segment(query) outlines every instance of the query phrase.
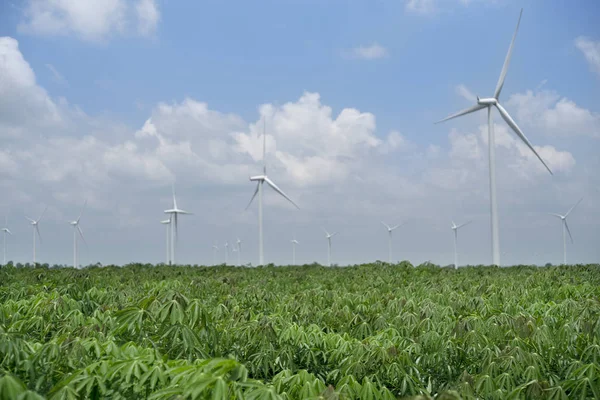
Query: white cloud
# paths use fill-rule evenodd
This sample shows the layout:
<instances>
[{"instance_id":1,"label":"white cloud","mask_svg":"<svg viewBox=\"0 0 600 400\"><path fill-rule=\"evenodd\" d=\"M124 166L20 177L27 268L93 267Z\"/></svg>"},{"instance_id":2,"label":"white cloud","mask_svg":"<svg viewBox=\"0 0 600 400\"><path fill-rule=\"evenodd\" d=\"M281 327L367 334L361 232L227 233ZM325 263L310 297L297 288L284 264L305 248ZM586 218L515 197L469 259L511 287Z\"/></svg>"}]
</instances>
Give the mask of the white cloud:
<instances>
[{"instance_id":1,"label":"white cloud","mask_svg":"<svg viewBox=\"0 0 600 400\"><path fill-rule=\"evenodd\" d=\"M155 0L139 0L136 5L136 10L138 18L138 32L143 35L148 35L155 31L157 25L160 18L160 14L156 5Z\"/></svg>"},{"instance_id":2,"label":"white cloud","mask_svg":"<svg viewBox=\"0 0 600 400\"><path fill-rule=\"evenodd\" d=\"M570 137L582 135L594 137L600 137L600 114L578 106L574 101L560 96L555 92L547 90L543 90L535 92L529 90L524 93L518 93L511 96L505 105L516 110L516 121L521 121L524 126L538 129L545 134Z\"/></svg>"},{"instance_id":3,"label":"white cloud","mask_svg":"<svg viewBox=\"0 0 600 400\"><path fill-rule=\"evenodd\" d=\"M575 39L575 46L583 53L585 58L589 64L591 69L595 72L600 75L600 41L594 41L586 37L581 36Z\"/></svg>"},{"instance_id":4,"label":"white cloud","mask_svg":"<svg viewBox=\"0 0 600 400\"><path fill-rule=\"evenodd\" d=\"M433 0L407 0L406 2L405 9L409 12L423 15L430 14L436 11L436 7Z\"/></svg>"},{"instance_id":5,"label":"white cloud","mask_svg":"<svg viewBox=\"0 0 600 400\"><path fill-rule=\"evenodd\" d=\"M467 88L464 84L459 84L461 85L456 86L455 91L456 89L456 93L465 99L471 102L476 102L476 98L477 96Z\"/></svg>"},{"instance_id":6,"label":"white cloud","mask_svg":"<svg viewBox=\"0 0 600 400\"><path fill-rule=\"evenodd\" d=\"M75 0L26 0L22 21L18 27L21 32L45 36L61 36L72 35L87 41L103 41L110 37L131 31L132 27L137 25L137 31L144 36L153 33L160 16L154 0L139 0L134 7L131 1L123 0L101 0L92 2Z\"/></svg>"},{"instance_id":7,"label":"white cloud","mask_svg":"<svg viewBox=\"0 0 600 400\"><path fill-rule=\"evenodd\" d=\"M353 58L356 58L368 60L383 58L388 56L388 52L386 48L376 43L371 44L373 45L367 46L360 46L352 49L351 54Z\"/></svg>"}]
</instances>

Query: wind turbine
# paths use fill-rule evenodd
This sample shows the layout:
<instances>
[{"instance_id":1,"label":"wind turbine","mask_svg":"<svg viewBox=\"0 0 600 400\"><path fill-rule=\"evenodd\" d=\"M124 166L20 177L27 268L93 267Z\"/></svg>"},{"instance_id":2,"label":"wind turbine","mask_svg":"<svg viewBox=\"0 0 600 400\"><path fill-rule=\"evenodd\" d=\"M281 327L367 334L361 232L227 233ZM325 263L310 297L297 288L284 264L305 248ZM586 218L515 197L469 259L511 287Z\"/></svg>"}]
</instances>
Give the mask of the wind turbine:
<instances>
[{"instance_id":1,"label":"wind turbine","mask_svg":"<svg viewBox=\"0 0 600 400\"><path fill-rule=\"evenodd\" d=\"M296 265L295 251L296 245L300 244L299 243L295 238L291 240L292 246L292 252L293 260L292 265Z\"/></svg>"},{"instance_id":2,"label":"wind turbine","mask_svg":"<svg viewBox=\"0 0 600 400\"><path fill-rule=\"evenodd\" d=\"M250 181L256 181L257 185L254 193L246 209L247 210L258 193L258 207L259 243L259 265L264 265L263 238L263 200L262 202L263 194L263 184L266 183L274 190L291 203L299 210L299 206L290 199L273 181L268 178L266 170L266 120L264 120L263 135L263 173L264 174L250 177Z\"/></svg>"},{"instance_id":3,"label":"wind turbine","mask_svg":"<svg viewBox=\"0 0 600 400\"><path fill-rule=\"evenodd\" d=\"M492 117L492 110L495 106L501 116L518 137L522 140L537 157L551 174L553 173L537 152L521 130L512 118L499 102L500 95L504 82L511 57L523 10L521 11L515 31L493 96L489 98L480 98L477 95L477 104L471 107L451 115L435 123L439 123L445 121L487 108L488 120L489 171L490 179L490 196L492 251L493 264L500 266L500 252L498 220L495 171L495 140Z\"/></svg>"},{"instance_id":4,"label":"wind turbine","mask_svg":"<svg viewBox=\"0 0 600 400\"><path fill-rule=\"evenodd\" d=\"M237 237L236 244L237 244L238 266L241 266L241 247L242 241L238 238Z\"/></svg>"},{"instance_id":5,"label":"wind turbine","mask_svg":"<svg viewBox=\"0 0 600 400\"><path fill-rule=\"evenodd\" d=\"M172 187L173 203L173 208L163 211L167 214L170 214L171 226L171 264L176 264L176 246L178 239L178 214L189 215L193 214L178 208L176 200L176 196L174 187L174 183Z\"/></svg>"},{"instance_id":6,"label":"wind turbine","mask_svg":"<svg viewBox=\"0 0 600 400\"><path fill-rule=\"evenodd\" d=\"M170 263L170 230L171 218L165 220L159 221L166 226L166 264L169 265Z\"/></svg>"},{"instance_id":7,"label":"wind turbine","mask_svg":"<svg viewBox=\"0 0 600 400\"><path fill-rule=\"evenodd\" d=\"M554 213L549 214L561 219L562 223L563 248L563 264L567 265L567 255L566 240L566 236L565 231L567 232L573 244L573 239L569 228L567 222L567 218L570 213L574 210L576 206L580 204L583 199L583 196L575 205L571 207L565 215L562 215Z\"/></svg>"},{"instance_id":8,"label":"wind turbine","mask_svg":"<svg viewBox=\"0 0 600 400\"><path fill-rule=\"evenodd\" d=\"M8 234L12 236L12 232L8 229L7 222L7 217L5 217L5 226L6 227L2 228L3 236L3 265L6 265L6 235Z\"/></svg>"},{"instance_id":9,"label":"wind turbine","mask_svg":"<svg viewBox=\"0 0 600 400\"><path fill-rule=\"evenodd\" d=\"M386 228L387 229L389 238L388 239L388 253L389 253L388 257L388 261L391 265L392 261L392 232L399 227L403 225L404 224L399 224L392 227L391 227L383 222L381 222Z\"/></svg>"},{"instance_id":10,"label":"wind turbine","mask_svg":"<svg viewBox=\"0 0 600 400\"><path fill-rule=\"evenodd\" d=\"M31 219L33 218L26 217L30 222L32 226L33 230L33 263L35 266L36 262L36 232L39 237L41 244L41 235L39 231L39 222L45 213L47 209L47 205L44 210L40 216L37 220Z\"/></svg>"},{"instance_id":11,"label":"wind turbine","mask_svg":"<svg viewBox=\"0 0 600 400\"><path fill-rule=\"evenodd\" d=\"M471 223L473 221L469 221L457 226L452 220L452 228L454 235L454 268L457 269L458 267L458 258L457 243L458 229L467 225Z\"/></svg>"},{"instance_id":12,"label":"wind turbine","mask_svg":"<svg viewBox=\"0 0 600 400\"><path fill-rule=\"evenodd\" d=\"M225 265L228 265L228 258L229 250L229 246L228 242L225 242L224 246L225 250Z\"/></svg>"},{"instance_id":13,"label":"wind turbine","mask_svg":"<svg viewBox=\"0 0 600 400\"><path fill-rule=\"evenodd\" d=\"M69 223L74 229L73 233L74 235L73 241L74 239L74 248L73 252L74 260L74 268L78 268L78 239L77 234L79 234L85 243L85 239L83 233L79 225L79 222L83 212L87 203L86 199L83 206L77 219Z\"/></svg>"},{"instance_id":14,"label":"wind turbine","mask_svg":"<svg viewBox=\"0 0 600 400\"><path fill-rule=\"evenodd\" d=\"M217 265L217 261L216 263L218 249L219 249L216 243L212 246L213 252L213 265Z\"/></svg>"},{"instance_id":15,"label":"wind turbine","mask_svg":"<svg viewBox=\"0 0 600 400\"><path fill-rule=\"evenodd\" d=\"M326 230L323 227L323 231L325 232L327 240L328 240L328 257L327 262L328 260L328 266L331 266L331 238L339 233L337 232L335 232L331 234Z\"/></svg>"}]
</instances>

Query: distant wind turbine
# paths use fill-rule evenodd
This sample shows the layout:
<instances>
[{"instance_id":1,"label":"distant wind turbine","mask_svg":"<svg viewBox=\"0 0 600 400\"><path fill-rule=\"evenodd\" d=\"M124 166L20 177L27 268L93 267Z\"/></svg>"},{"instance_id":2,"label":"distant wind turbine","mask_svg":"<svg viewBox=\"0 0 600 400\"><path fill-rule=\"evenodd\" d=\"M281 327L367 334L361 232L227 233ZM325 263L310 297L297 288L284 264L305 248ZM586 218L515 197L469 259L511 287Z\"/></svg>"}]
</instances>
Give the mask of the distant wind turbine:
<instances>
[{"instance_id":1,"label":"distant wind turbine","mask_svg":"<svg viewBox=\"0 0 600 400\"><path fill-rule=\"evenodd\" d=\"M323 231L325 232L327 240L328 240L328 255L327 262L328 266L331 266L331 238L339 233L337 232L335 232L331 234L326 230L323 227Z\"/></svg>"},{"instance_id":2,"label":"distant wind turbine","mask_svg":"<svg viewBox=\"0 0 600 400\"><path fill-rule=\"evenodd\" d=\"M493 265L500 266L500 253L498 220L495 171L495 140L492 117L492 108L496 107L502 117L509 126L516 134L532 151L551 174L551 170L537 152L521 130L512 118L499 102L500 93L503 87L511 57L523 10L521 9L520 15L496 88L493 97L489 98L480 98L477 95L477 104L471 107L451 115L435 123L442 122L480 110L487 108L488 118L488 135L489 157L490 193L491 223L492 251Z\"/></svg>"},{"instance_id":3,"label":"distant wind turbine","mask_svg":"<svg viewBox=\"0 0 600 400\"><path fill-rule=\"evenodd\" d=\"M41 236L39 229L39 223L45 213L47 209L47 205L44 210L40 216L37 220L31 219L33 218L26 217L30 222L32 226L33 230L33 263L35 266L36 262L36 233L39 238L40 242L42 241Z\"/></svg>"},{"instance_id":4,"label":"distant wind turbine","mask_svg":"<svg viewBox=\"0 0 600 400\"><path fill-rule=\"evenodd\" d=\"M8 229L7 221L7 217L5 217L5 226L6 227L2 228L3 236L3 265L6 265L6 235L8 234L12 236L12 232Z\"/></svg>"},{"instance_id":5,"label":"distant wind turbine","mask_svg":"<svg viewBox=\"0 0 600 400\"><path fill-rule=\"evenodd\" d=\"M292 265L296 265L296 256L295 258L296 252L296 245L300 244L299 243L295 238L291 240L292 246L292 257L293 255L292 262L293 260Z\"/></svg>"},{"instance_id":6,"label":"distant wind turbine","mask_svg":"<svg viewBox=\"0 0 600 400\"><path fill-rule=\"evenodd\" d=\"M242 249L241 247L242 241L238 238L237 237L236 243L237 247L238 265L239 266L241 266L241 253Z\"/></svg>"},{"instance_id":7,"label":"distant wind turbine","mask_svg":"<svg viewBox=\"0 0 600 400\"><path fill-rule=\"evenodd\" d=\"M77 219L69 223L74 229L73 233L74 235L73 241L74 247L73 251L74 263L74 268L78 268L79 265L78 260L78 232L85 244L85 239L82 231L79 225L80 220L87 203L86 199L83 206Z\"/></svg>"},{"instance_id":8,"label":"distant wind turbine","mask_svg":"<svg viewBox=\"0 0 600 400\"><path fill-rule=\"evenodd\" d=\"M381 222L386 228L388 232L388 261L391 265L392 261L392 232L396 229L403 225L404 224L399 224L392 227L391 227L383 222Z\"/></svg>"},{"instance_id":9,"label":"distant wind turbine","mask_svg":"<svg viewBox=\"0 0 600 400\"><path fill-rule=\"evenodd\" d=\"M454 268L457 269L458 267L458 256L457 243L458 229L467 225L471 223L473 221L469 221L457 226L452 220L452 228L454 235Z\"/></svg>"},{"instance_id":10,"label":"distant wind turbine","mask_svg":"<svg viewBox=\"0 0 600 400\"><path fill-rule=\"evenodd\" d=\"M256 181L257 185L254 193L246 208L247 210L258 193L258 205L259 245L259 265L264 265L263 238L263 184L266 183L283 197L299 209L299 206L290 199L272 180L268 178L266 170L266 120L264 120L263 135L263 173L264 174L250 177L250 181Z\"/></svg>"},{"instance_id":11,"label":"distant wind turbine","mask_svg":"<svg viewBox=\"0 0 600 400\"><path fill-rule=\"evenodd\" d=\"M224 246L225 250L225 265L228 265L229 246L228 242L225 242Z\"/></svg>"},{"instance_id":12,"label":"distant wind turbine","mask_svg":"<svg viewBox=\"0 0 600 400\"><path fill-rule=\"evenodd\" d=\"M188 215L192 215L192 213L179 209L177 205L174 184L172 186L173 204L173 208L163 211L167 214L170 214L171 226L171 264L176 264L176 247L178 240L178 214Z\"/></svg>"},{"instance_id":13,"label":"distant wind turbine","mask_svg":"<svg viewBox=\"0 0 600 400\"><path fill-rule=\"evenodd\" d=\"M213 252L213 265L217 265L217 253L219 248L218 247L216 243L212 246Z\"/></svg>"},{"instance_id":14,"label":"distant wind turbine","mask_svg":"<svg viewBox=\"0 0 600 400\"><path fill-rule=\"evenodd\" d=\"M161 221L161 224L164 224L166 227L166 264L169 265L170 263L170 230L171 218L164 220Z\"/></svg>"},{"instance_id":15,"label":"distant wind turbine","mask_svg":"<svg viewBox=\"0 0 600 400\"><path fill-rule=\"evenodd\" d=\"M554 213L549 214L561 219L562 223L563 248L563 264L567 265L567 257L566 236L566 231L571 239L571 243L573 243L573 239L569 228L567 222L567 218L570 213L583 201L583 196L576 204L569 209L565 215L562 215Z\"/></svg>"}]
</instances>

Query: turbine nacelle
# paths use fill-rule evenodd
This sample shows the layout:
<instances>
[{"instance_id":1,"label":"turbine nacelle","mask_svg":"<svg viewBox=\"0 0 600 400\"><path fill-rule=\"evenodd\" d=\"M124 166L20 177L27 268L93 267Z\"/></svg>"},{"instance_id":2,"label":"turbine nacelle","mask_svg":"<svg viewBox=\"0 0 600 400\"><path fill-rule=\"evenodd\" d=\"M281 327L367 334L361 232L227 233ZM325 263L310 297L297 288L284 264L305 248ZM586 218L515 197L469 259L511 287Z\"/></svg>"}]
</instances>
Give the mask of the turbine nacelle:
<instances>
[{"instance_id":1,"label":"turbine nacelle","mask_svg":"<svg viewBox=\"0 0 600 400\"><path fill-rule=\"evenodd\" d=\"M497 104L498 102L496 98L479 98L479 96L477 96L477 104L482 105L492 106Z\"/></svg>"},{"instance_id":2,"label":"turbine nacelle","mask_svg":"<svg viewBox=\"0 0 600 400\"><path fill-rule=\"evenodd\" d=\"M266 179L266 175L259 175L257 176L253 176L248 179L251 181L264 181Z\"/></svg>"}]
</instances>

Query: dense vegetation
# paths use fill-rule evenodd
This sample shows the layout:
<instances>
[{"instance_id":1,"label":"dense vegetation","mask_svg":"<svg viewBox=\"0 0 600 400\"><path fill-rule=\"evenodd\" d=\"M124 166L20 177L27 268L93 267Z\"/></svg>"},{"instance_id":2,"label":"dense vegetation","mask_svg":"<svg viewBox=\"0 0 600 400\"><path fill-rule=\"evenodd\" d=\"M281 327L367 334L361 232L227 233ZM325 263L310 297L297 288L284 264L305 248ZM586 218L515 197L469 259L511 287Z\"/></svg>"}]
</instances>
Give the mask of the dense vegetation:
<instances>
[{"instance_id":1,"label":"dense vegetation","mask_svg":"<svg viewBox=\"0 0 600 400\"><path fill-rule=\"evenodd\" d=\"M600 265L537 268L533 267L470 267L457 270L427 266L377 264L345 268L324 268L320 266L247 268L158 267L138 265L84 269L0 268L0 398L40 399L111 398L191 399L198 398L297 399L304 398L347 399L389 399L410 396L434 397L439 399L492 398L600 398Z\"/></svg>"}]
</instances>

